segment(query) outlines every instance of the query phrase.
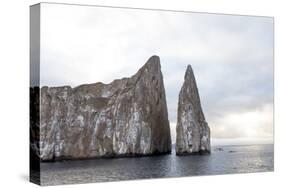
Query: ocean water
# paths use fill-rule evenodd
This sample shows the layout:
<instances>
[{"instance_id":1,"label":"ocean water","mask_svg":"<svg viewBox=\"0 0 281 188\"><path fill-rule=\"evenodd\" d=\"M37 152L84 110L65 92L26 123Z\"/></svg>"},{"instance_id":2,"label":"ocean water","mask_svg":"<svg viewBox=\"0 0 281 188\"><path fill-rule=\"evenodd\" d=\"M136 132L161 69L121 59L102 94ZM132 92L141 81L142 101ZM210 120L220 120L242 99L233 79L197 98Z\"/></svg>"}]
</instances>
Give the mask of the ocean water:
<instances>
[{"instance_id":1,"label":"ocean water","mask_svg":"<svg viewBox=\"0 0 281 188\"><path fill-rule=\"evenodd\" d=\"M274 169L274 149L273 145L249 145L245 146L227 146L213 147L211 155L176 156L174 150L173 150L172 154L158 156L131 158L101 159L66 161L41 163L41 181L42 185L51 185L64 184L81 183L100 182L154 178L180 177L185 176L212 175L240 173L247 173L273 171ZM217 149L222 147L223 151Z\"/></svg>"}]
</instances>

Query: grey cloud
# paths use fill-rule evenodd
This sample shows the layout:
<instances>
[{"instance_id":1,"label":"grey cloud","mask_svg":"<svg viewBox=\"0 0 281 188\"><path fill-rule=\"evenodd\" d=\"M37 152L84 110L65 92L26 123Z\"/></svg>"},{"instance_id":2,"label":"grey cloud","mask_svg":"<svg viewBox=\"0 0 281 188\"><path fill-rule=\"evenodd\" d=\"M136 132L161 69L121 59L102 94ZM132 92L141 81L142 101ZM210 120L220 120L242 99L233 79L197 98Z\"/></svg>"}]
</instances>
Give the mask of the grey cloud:
<instances>
[{"instance_id":1,"label":"grey cloud","mask_svg":"<svg viewBox=\"0 0 281 188\"><path fill-rule=\"evenodd\" d=\"M155 54L160 56L169 113L170 122L176 123L178 95L182 84L186 66L191 63L195 74L204 111L207 121L218 123L228 115L252 111L260 109L267 105L273 105L273 19L268 17L256 17L189 13L130 10L98 8L70 7L65 12L65 6L56 8L46 7L52 14L45 12L48 16L44 17L43 24L54 29L49 29L42 35L43 45L43 54L41 70L42 85L75 85L100 81L107 83L116 78L131 76L141 67L150 56ZM225 125L210 125L214 132L221 137L237 137L245 136L242 129ZM269 123L257 129L263 131L270 132L272 125Z\"/></svg>"}]
</instances>

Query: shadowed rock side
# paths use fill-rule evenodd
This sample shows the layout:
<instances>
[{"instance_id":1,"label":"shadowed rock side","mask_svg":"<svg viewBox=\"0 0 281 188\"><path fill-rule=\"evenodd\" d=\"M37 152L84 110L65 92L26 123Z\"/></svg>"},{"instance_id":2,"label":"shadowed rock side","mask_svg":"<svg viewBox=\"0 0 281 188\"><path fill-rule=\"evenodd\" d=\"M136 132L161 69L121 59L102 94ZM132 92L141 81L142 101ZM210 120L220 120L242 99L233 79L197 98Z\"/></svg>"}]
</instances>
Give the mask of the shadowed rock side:
<instances>
[{"instance_id":1,"label":"shadowed rock side","mask_svg":"<svg viewBox=\"0 0 281 188\"><path fill-rule=\"evenodd\" d=\"M115 80L108 84L98 83L83 85L73 88L68 86L62 87L42 87L41 90L40 154L41 160L72 159L103 157L134 156L151 155L171 152L171 140L165 93L159 57L153 55L142 68L134 75L130 78L126 78Z\"/></svg>"},{"instance_id":2,"label":"shadowed rock side","mask_svg":"<svg viewBox=\"0 0 281 188\"><path fill-rule=\"evenodd\" d=\"M189 65L186 71L184 79L185 79L179 95L178 108L177 122L176 131L176 155L186 155L200 153L210 153L210 130L206 121L202 110L198 91L195 78L191 66Z\"/></svg>"}]
</instances>

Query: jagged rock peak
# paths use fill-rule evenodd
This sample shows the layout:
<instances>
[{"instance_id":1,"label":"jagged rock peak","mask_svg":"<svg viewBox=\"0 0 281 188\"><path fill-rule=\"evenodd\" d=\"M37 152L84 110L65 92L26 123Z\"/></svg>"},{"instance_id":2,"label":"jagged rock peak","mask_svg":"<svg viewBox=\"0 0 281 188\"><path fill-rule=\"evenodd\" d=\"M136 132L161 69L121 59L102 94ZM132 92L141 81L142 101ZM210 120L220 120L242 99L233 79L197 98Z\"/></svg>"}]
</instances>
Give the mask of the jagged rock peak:
<instances>
[{"instance_id":1,"label":"jagged rock peak","mask_svg":"<svg viewBox=\"0 0 281 188\"><path fill-rule=\"evenodd\" d=\"M203 111L201 105L199 94L195 78L192 68L189 64L184 75L184 82L179 94L177 122L176 131L177 132L176 139L176 155L185 155L197 153L210 153L210 130L208 125L205 119Z\"/></svg>"},{"instance_id":2,"label":"jagged rock peak","mask_svg":"<svg viewBox=\"0 0 281 188\"><path fill-rule=\"evenodd\" d=\"M156 55L151 56L149 59L148 59L146 64L149 63L155 63L160 65L160 57Z\"/></svg>"},{"instance_id":3,"label":"jagged rock peak","mask_svg":"<svg viewBox=\"0 0 281 188\"><path fill-rule=\"evenodd\" d=\"M145 69L149 69L147 70L151 73L157 72L161 72L161 67L160 60L159 56L154 55L150 57L144 65L138 72L143 72Z\"/></svg>"},{"instance_id":4,"label":"jagged rock peak","mask_svg":"<svg viewBox=\"0 0 281 188\"><path fill-rule=\"evenodd\" d=\"M163 154L171 152L171 139L166 100L165 91L161 69L159 56L152 56L136 74L128 78L117 79L108 84L99 83L85 84L74 88L68 87L42 87L40 94L40 108L41 112L40 129L40 143L34 143L39 145L39 156L41 160L72 159L82 158L105 157L133 156Z\"/></svg>"},{"instance_id":5,"label":"jagged rock peak","mask_svg":"<svg viewBox=\"0 0 281 188\"><path fill-rule=\"evenodd\" d=\"M184 78L186 79L184 80L191 78L195 79L192 67L190 66L192 65L188 65L186 70Z\"/></svg>"}]
</instances>

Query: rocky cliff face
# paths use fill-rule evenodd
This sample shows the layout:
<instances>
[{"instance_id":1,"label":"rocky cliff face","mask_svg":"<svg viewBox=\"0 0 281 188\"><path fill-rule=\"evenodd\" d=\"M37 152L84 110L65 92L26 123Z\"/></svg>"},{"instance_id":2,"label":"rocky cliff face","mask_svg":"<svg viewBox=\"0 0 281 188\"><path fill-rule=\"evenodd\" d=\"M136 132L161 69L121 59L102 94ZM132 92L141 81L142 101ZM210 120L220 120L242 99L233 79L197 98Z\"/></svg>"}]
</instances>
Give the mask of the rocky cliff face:
<instances>
[{"instance_id":1,"label":"rocky cliff face","mask_svg":"<svg viewBox=\"0 0 281 188\"><path fill-rule=\"evenodd\" d=\"M206 121L202 110L198 91L195 78L191 66L189 65L185 73L184 82L179 95L178 108L177 122L176 131L176 155L185 155L197 153L210 153L210 130Z\"/></svg>"},{"instance_id":2,"label":"rocky cliff face","mask_svg":"<svg viewBox=\"0 0 281 188\"><path fill-rule=\"evenodd\" d=\"M98 83L83 85L73 88L68 86L60 87L42 87L40 95L40 108L41 112L40 117L40 156L41 160L50 160L67 158L70 159L100 157L109 157L147 155L166 153L171 152L171 140L164 85L161 70L159 57L153 55L142 68L134 75L130 78L125 78L114 81L108 84Z\"/></svg>"}]
</instances>

